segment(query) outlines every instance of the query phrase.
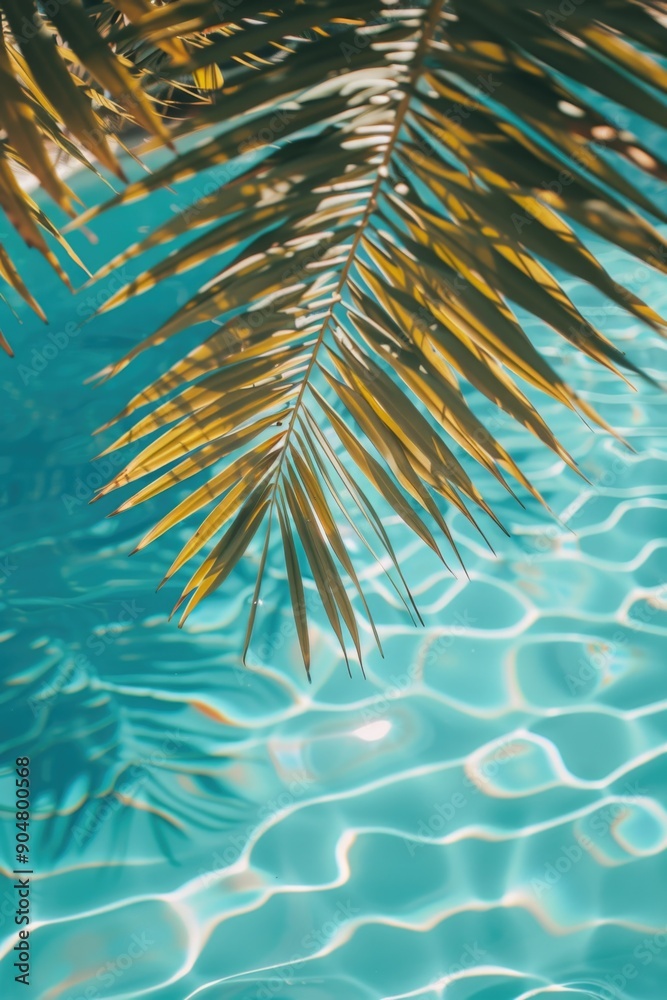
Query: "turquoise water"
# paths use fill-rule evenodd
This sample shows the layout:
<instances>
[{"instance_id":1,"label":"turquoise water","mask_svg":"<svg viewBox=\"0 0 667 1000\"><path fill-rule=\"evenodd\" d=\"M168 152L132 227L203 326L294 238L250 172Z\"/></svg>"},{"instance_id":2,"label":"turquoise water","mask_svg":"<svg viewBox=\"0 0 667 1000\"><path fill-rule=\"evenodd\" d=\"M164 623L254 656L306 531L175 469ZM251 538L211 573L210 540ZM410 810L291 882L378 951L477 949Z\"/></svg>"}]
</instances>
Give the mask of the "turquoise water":
<instances>
[{"instance_id":1,"label":"turquoise water","mask_svg":"<svg viewBox=\"0 0 667 1000\"><path fill-rule=\"evenodd\" d=\"M388 1000L396 998L514 1000L562 995L575 999L663 1000L667 978L667 784L664 758L667 736L664 438L666 399L651 385L632 391L532 323L531 331L569 378L634 447L632 452L546 401L540 407L591 481L588 485L503 417L493 428L529 473L560 521L529 504L524 511L482 475L478 479L513 537L485 525L495 557L455 514L451 522L471 576L454 579L394 522L393 537L424 616L425 629L414 630L372 565L363 572L387 653L383 661L364 632L367 678L348 677L335 643L321 621L315 625L312 687L300 665L280 560L268 574L249 669L238 662L259 552L253 550L224 589L203 605L181 631L165 620L180 591L177 583L154 590L184 539L179 531L129 559L134 543L166 508L164 499L109 520L114 498L89 507L88 499L115 467L94 458L113 435L90 436L184 346L179 343L157 359L146 354L111 383L95 388L83 381L155 328L195 284L192 275L174 281L70 334L119 285L112 280L72 298L28 251L4 233L48 308L52 325L43 328L15 303L26 324L4 323L18 357L0 364L5 407L0 445L2 720L2 804L10 802L15 756L30 755L33 781L31 991L12 982L14 823L3 811L0 915L2 996L63 1000L146 997L168 1000ZM104 246L75 233L71 241L92 268L188 200L188 185L104 217L96 226ZM664 379L664 343L569 280L567 286L579 305L647 371ZM614 273L667 312L666 283L641 266L592 243ZM84 177L78 187L88 203L100 196L100 183Z\"/></svg>"}]
</instances>

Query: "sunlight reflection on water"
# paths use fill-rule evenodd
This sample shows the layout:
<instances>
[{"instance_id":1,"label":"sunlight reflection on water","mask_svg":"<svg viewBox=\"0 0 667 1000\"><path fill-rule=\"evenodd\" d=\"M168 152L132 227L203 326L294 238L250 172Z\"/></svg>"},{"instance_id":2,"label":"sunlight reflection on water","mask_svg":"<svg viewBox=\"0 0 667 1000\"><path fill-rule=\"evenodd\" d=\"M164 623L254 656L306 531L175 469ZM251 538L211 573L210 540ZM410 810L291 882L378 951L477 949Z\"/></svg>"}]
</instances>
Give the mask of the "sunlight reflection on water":
<instances>
[{"instance_id":1,"label":"sunlight reflection on water","mask_svg":"<svg viewBox=\"0 0 667 1000\"><path fill-rule=\"evenodd\" d=\"M395 545L425 618L426 629L414 630L373 565L363 571L386 651L381 660L368 628L363 633L367 678L348 678L335 643L321 621L315 623L313 686L303 676L280 562L268 576L249 669L238 662L258 556L254 549L226 587L199 609L182 632L165 621L179 590L174 583L154 593L185 532L127 559L136 539L165 509L163 498L111 521L103 519L115 505L87 503L110 473L91 434L154 374L154 358L146 357L97 390L82 383L152 327L187 287L181 278L84 328L38 372L47 332L30 320L12 333L18 357L1 368L11 407L2 437L3 609L3 755L30 754L35 783L34 988L39 998L128 997L321 1000L389 997L506 1000L550 995L556 983L578 998L659 1000L667 966L665 884L667 680L664 673L665 573L664 396L645 385L635 394L531 323L530 329L570 379L634 447L634 453L548 402L540 407L581 466L589 486L501 416L498 431L561 521L528 504L524 511L483 476L478 477L513 537L488 529L496 558L458 515L450 520L471 577L452 578L390 517ZM75 234L74 245L93 267L169 208L172 194L114 213L105 219L103 249ZM664 346L625 315L605 313L605 332L654 375L664 372ZM33 265L51 302L54 330L83 314L38 263ZM580 308L597 309L593 295L569 284ZM13 928L1 906L5 961ZM7 868L13 828L6 822L1 839ZM667 306L667 292L658 279L651 304ZM86 201L99 195L94 180L84 179ZM624 262L610 252L610 266L621 276Z\"/></svg>"}]
</instances>

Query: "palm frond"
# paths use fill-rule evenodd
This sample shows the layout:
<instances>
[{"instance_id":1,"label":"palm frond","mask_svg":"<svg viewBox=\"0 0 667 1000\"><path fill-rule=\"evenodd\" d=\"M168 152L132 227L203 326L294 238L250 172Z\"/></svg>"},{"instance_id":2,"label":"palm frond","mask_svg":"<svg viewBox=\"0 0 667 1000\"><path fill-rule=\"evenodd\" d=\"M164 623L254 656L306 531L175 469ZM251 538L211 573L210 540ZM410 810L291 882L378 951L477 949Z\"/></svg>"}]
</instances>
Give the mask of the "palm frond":
<instances>
[{"instance_id":1,"label":"palm frond","mask_svg":"<svg viewBox=\"0 0 667 1000\"><path fill-rule=\"evenodd\" d=\"M138 47L115 41L123 28L114 5L102 3L91 13L80 0L49 4L49 18L34 0L4 0L0 5L0 127L5 134L0 141L0 206L27 244L41 252L68 286L69 281L49 248L45 234L55 237L76 261L70 247L19 184L21 172L31 174L61 210L73 217L75 197L58 172L56 158L63 153L96 172L98 164L122 181L126 179L113 146L119 143L119 132L128 127L140 127L160 143L172 143L164 117L165 105L163 69L169 69L168 87L188 90L179 80L171 80L172 62L180 51L182 63L188 55L185 40L164 46L171 58L162 67L155 53L164 55L163 49L144 43ZM44 314L3 249L0 276L44 319ZM144 5L136 3L117 6L138 9ZM217 75L209 73L210 81L217 87ZM193 38L192 45L210 44Z\"/></svg>"},{"instance_id":2,"label":"palm frond","mask_svg":"<svg viewBox=\"0 0 667 1000\"><path fill-rule=\"evenodd\" d=\"M577 467L521 388L522 381L609 431L602 418L561 377L524 331L513 308L524 310L548 324L565 342L620 376L637 368L576 307L547 264L578 278L662 334L665 323L651 307L611 278L578 235L582 227L664 273L667 245L654 223L667 221L665 213L642 192L640 173L665 180L665 161L604 111L610 100L662 127L667 125L665 4L649 1L590 0L565 18L545 2L437 0L408 7L399 3L286 2L270 13L251 1L238 6L225 22L216 4L180 2L142 13L142 4L116 3L130 19L116 37L168 51L186 32L216 30L209 44L180 51L183 72L224 66L217 100L171 130L174 139L220 125L220 131L77 219L75 225L200 172L218 186L107 265L99 275L188 233L192 239L147 269L103 305L105 312L218 254L221 270L157 330L100 376L110 378L141 353L198 324L216 324L199 345L131 401L118 417L136 420L111 449L154 436L100 494L154 476L118 509L138 504L206 470L207 478L145 537L142 546L209 505L211 509L168 572L169 577L213 542L182 591L182 621L227 578L259 532L265 537L244 653L248 650L274 527L281 538L298 637L307 671L310 658L303 573L308 566L328 620L345 653L349 641L361 660L360 630L347 587L352 587L375 628L339 526L343 517L382 562L409 610L415 604L371 497L379 495L432 550L442 557L431 525L436 524L461 560L440 505L441 498L478 528L479 511L498 520L450 445L455 443L507 488L539 495L508 452L475 415L461 378L514 418L573 469Z\"/></svg>"}]
</instances>

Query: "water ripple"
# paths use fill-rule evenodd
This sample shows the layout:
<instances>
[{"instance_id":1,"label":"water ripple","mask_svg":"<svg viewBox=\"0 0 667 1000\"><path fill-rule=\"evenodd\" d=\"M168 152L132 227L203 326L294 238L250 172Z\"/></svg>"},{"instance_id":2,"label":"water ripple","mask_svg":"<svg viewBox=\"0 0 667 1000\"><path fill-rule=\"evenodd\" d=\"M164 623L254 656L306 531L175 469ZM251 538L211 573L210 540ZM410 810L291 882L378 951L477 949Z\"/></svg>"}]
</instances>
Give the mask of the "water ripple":
<instances>
[{"instance_id":1,"label":"water ripple","mask_svg":"<svg viewBox=\"0 0 667 1000\"><path fill-rule=\"evenodd\" d=\"M555 520L529 502L524 510L501 496L494 481L480 480L513 537L489 529L495 557L458 513L450 521L471 577L453 578L385 512L405 573L424 612L425 629L414 630L374 564L362 571L387 657L378 657L369 628L362 632L367 678L348 678L325 622L315 622L313 685L303 675L282 572L270 571L248 669L237 658L259 553L253 549L228 588L197 610L181 633L165 620L178 588L152 592L183 540L176 536L127 560L137 536L165 511L160 498L119 520L65 499L87 489L99 444L87 435L153 374L149 358L93 392L82 380L126 350L166 306L160 291L127 306L122 324L104 316L53 363L54 367L24 386L11 365L1 375L13 409L0 454L7 499L0 508L11 573L3 583L0 646L6 666L1 694L3 762L29 752L34 772L33 989L43 999L133 998L225 1000L530 1000L562 995L583 1000L663 1000L667 969L667 785L666 569L665 396L644 385L636 395L580 356L557 354L553 361L633 446L634 453L545 400L540 409L574 454L590 484L579 479L501 414L498 434L547 499ZM609 333L659 379L664 371L665 345L624 317L604 313ZM92 266L126 242L128 226L147 225L145 202L107 218L104 249L78 246ZM31 259L60 324L68 320L73 303ZM0 829L0 868L9 893L14 828L5 814ZM44 335L28 322L14 337L20 366ZM4 971L16 938L3 895L0 954ZM554 339L531 321L530 336L554 355ZM577 305L595 309L594 296L577 286ZM169 294L181 295L190 277L174 280ZM652 301L667 307L667 287L659 286ZM86 178L87 198L97 197L95 178ZM494 407L481 399L479 414L488 419Z\"/></svg>"}]
</instances>

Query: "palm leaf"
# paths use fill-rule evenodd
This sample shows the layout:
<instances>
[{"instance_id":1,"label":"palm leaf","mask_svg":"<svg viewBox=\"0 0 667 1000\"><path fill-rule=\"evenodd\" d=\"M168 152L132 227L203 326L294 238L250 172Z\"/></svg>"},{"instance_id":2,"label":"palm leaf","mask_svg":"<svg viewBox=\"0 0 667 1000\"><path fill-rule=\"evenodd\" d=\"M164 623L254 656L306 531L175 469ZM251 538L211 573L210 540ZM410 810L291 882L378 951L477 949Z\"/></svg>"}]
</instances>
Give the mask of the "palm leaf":
<instances>
[{"instance_id":1,"label":"palm leaf","mask_svg":"<svg viewBox=\"0 0 667 1000\"><path fill-rule=\"evenodd\" d=\"M117 133L128 127L141 127L159 143L171 143L171 136L162 115L167 106L164 90L184 89L181 82L172 78L172 62L180 51L182 63L190 58L186 41L178 40L161 48L144 43L139 47L119 43L116 37L121 31L115 6L105 2L88 11L81 0L49 5L50 19L43 15L41 6L32 0L4 0L0 5L0 125L6 137L0 141L0 206L27 244L42 253L66 284L70 284L41 231L52 234L73 257L68 244L43 213L39 213L16 179L27 170L63 211L73 216L75 196L58 174L55 160L62 152L97 173L97 163L123 181L125 177L112 144L123 145ZM42 311L11 262L0 269L0 276L44 319ZM142 5L137 2L123 6L136 12ZM154 56L166 52L164 66ZM192 45L210 44L192 37ZM170 71L166 81L161 75L162 68ZM216 81L216 73L210 72L207 79Z\"/></svg>"},{"instance_id":2,"label":"palm leaf","mask_svg":"<svg viewBox=\"0 0 667 1000\"><path fill-rule=\"evenodd\" d=\"M603 419L563 379L525 332L513 310L519 307L546 323L563 342L619 375L637 368L578 311L548 263L588 284L631 315L663 333L663 319L648 305L613 280L584 244L585 229L664 273L667 245L655 225L667 217L641 190L641 172L664 181L665 161L602 110L609 99L663 128L667 122L666 32L658 3L608 0L580 4L566 22L547 3L498 0L420 2L410 7L386 3L286 2L271 12L249 1L226 20L214 3L181 1L158 8L118 0L124 26L112 20L109 38L120 54L148 45L183 74L219 67L217 100L173 128L174 140L211 126L219 131L76 219L74 225L198 173L218 181L184 213L127 250L98 274L190 233L193 238L142 273L103 305L105 312L218 254L220 271L158 329L100 376L110 378L141 353L195 325L217 324L196 348L132 400L119 417L136 420L112 449L155 435L101 494L159 472L121 510L203 471L208 478L150 532L143 545L208 504L211 510L168 574L214 543L182 592L183 619L228 577L259 531L264 538L246 643L250 641L277 520L299 644L309 672L308 610L303 575L307 565L328 621L346 657L349 643L361 661L364 642L352 601L357 599L377 640L363 588L338 525L342 516L382 563L407 608L415 605L368 489L382 498L431 549L441 554L431 526L437 525L458 558L442 500L482 532L479 513L497 519L452 446L454 441L511 493L527 491L541 499L515 461L473 412L474 396L460 391L462 379L527 428L568 465L577 466L520 387L523 381L608 431ZM112 72L106 54L101 65L88 60L91 74ZM206 44L178 44L199 31Z\"/></svg>"}]
</instances>

